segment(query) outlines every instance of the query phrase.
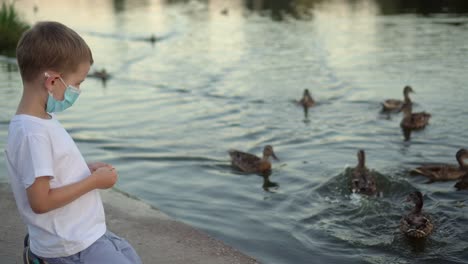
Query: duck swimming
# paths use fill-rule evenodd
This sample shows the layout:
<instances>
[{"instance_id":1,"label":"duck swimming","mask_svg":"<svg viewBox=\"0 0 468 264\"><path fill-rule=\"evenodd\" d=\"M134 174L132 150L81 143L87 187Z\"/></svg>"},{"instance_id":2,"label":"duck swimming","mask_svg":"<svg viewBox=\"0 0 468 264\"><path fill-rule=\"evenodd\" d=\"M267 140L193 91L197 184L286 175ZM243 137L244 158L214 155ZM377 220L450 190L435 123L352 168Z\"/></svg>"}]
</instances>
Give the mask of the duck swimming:
<instances>
[{"instance_id":1,"label":"duck swimming","mask_svg":"<svg viewBox=\"0 0 468 264\"><path fill-rule=\"evenodd\" d=\"M421 175L425 176L429 178L429 182L440 181L445 181L456 180L460 178L468 172L468 167L464 163L464 159L468 158L468 151L462 148L457 151L456 155L456 159L458 162L459 166L457 166L446 164L437 164L421 166L416 168L411 171L412 173Z\"/></svg>"},{"instance_id":2,"label":"duck swimming","mask_svg":"<svg viewBox=\"0 0 468 264\"><path fill-rule=\"evenodd\" d=\"M94 73L89 74L89 77L99 78L100 79L103 81L105 81L110 78L110 76L108 72L104 69L103 69L99 71L95 70Z\"/></svg>"},{"instance_id":3,"label":"duck swimming","mask_svg":"<svg viewBox=\"0 0 468 264\"><path fill-rule=\"evenodd\" d=\"M409 96L409 93L414 93L414 90L409 86L405 86L403 90L404 99L403 101L398 99L389 99L385 100L382 104L382 112L400 111L404 106L408 106L412 104L412 102Z\"/></svg>"},{"instance_id":4,"label":"duck swimming","mask_svg":"<svg viewBox=\"0 0 468 264\"><path fill-rule=\"evenodd\" d=\"M409 194L406 200L408 202L414 202L415 206L412 211L405 216L400 220L400 229L402 233L411 238L424 238L428 236L432 233L434 226L430 219L429 215L422 213L423 201L423 197L421 192L416 191Z\"/></svg>"},{"instance_id":5,"label":"duck swimming","mask_svg":"<svg viewBox=\"0 0 468 264\"><path fill-rule=\"evenodd\" d=\"M412 112L412 105L408 105L402 108L402 109L404 116L400 124L401 128L403 129L412 130L423 129L428 123L431 116L431 114L425 112L413 113Z\"/></svg>"},{"instance_id":6,"label":"duck swimming","mask_svg":"<svg viewBox=\"0 0 468 264\"><path fill-rule=\"evenodd\" d=\"M160 39L158 38L153 34L149 37L144 39L147 41L148 41L153 44Z\"/></svg>"},{"instance_id":7,"label":"duck swimming","mask_svg":"<svg viewBox=\"0 0 468 264\"><path fill-rule=\"evenodd\" d=\"M377 191L375 179L372 173L368 169L365 165L365 154L364 150L359 150L357 153L358 161L358 165L353 169L352 176L351 187L353 193L359 193L369 195L374 195Z\"/></svg>"},{"instance_id":8,"label":"duck swimming","mask_svg":"<svg viewBox=\"0 0 468 264\"><path fill-rule=\"evenodd\" d=\"M271 169L271 164L269 160L270 156L277 160L278 160L275 154L271 145L264 146L263 155L264 157L260 158L252 154L243 152L236 150L229 150L229 154L231 158L231 162L233 166L245 172L252 173L268 173Z\"/></svg>"},{"instance_id":9,"label":"duck swimming","mask_svg":"<svg viewBox=\"0 0 468 264\"><path fill-rule=\"evenodd\" d=\"M468 172L466 172L454 186L457 190L457 191L465 189L468 189Z\"/></svg>"},{"instance_id":10,"label":"duck swimming","mask_svg":"<svg viewBox=\"0 0 468 264\"><path fill-rule=\"evenodd\" d=\"M297 103L305 108L307 108L311 107L315 105L315 102L313 98L312 98L308 89L305 89L303 93L303 95L302 99L297 102Z\"/></svg>"}]
</instances>

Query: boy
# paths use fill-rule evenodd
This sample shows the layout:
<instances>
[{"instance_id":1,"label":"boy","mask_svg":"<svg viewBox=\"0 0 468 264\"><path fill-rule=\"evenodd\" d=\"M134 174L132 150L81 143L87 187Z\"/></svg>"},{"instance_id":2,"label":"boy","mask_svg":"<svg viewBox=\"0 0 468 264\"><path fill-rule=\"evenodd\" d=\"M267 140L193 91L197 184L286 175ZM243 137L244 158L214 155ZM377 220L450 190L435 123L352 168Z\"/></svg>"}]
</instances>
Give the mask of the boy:
<instances>
[{"instance_id":1,"label":"boy","mask_svg":"<svg viewBox=\"0 0 468 264\"><path fill-rule=\"evenodd\" d=\"M23 34L17 45L17 59L23 83L23 94L16 112L10 123L5 153L11 184L19 212L28 229L31 252L48 263L116 263L128 264L141 263L140 259L133 248L124 240L106 230L104 211L98 189L109 189L117 182L117 172L111 165L99 162L90 164L86 163L73 140L57 120L53 112L60 112L73 105L80 92L79 87L87 75L93 60L91 51L83 39L73 30L57 22L39 22Z\"/></svg>"}]
</instances>

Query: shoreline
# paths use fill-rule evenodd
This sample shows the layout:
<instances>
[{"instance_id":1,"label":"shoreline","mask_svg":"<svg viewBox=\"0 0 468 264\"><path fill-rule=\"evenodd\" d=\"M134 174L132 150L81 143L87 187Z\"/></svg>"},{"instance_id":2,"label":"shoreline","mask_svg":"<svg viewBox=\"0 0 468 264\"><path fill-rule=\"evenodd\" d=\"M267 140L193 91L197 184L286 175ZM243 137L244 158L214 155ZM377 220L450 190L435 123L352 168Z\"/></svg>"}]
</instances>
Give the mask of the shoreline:
<instances>
[{"instance_id":1,"label":"shoreline","mask_svg":"<svg viewBox=\"0 0 468 264\"><path fill-rule=\"evenodd\" d=\"M128 240L138 253L144 263L166 263L170 264L195 263L211 264L234 263L260 263L254 259L248 256L201 231L181 222L177 221L155 208L119 190L100 190L106 215L106 223L109 230ZM14 198L8 183L0 182L0 210L4 213L0 227L0 263L22 263L23 238L26 232L26 228L21 219L17 210Z\"/></svg>"}]
</instances>

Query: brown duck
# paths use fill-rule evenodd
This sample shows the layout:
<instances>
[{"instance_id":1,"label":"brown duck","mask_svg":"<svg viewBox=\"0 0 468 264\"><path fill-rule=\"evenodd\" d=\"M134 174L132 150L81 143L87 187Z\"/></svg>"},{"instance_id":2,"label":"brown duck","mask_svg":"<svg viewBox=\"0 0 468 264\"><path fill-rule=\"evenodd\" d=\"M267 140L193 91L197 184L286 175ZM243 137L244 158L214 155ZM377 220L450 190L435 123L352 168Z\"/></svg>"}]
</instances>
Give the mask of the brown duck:
<instances>
[{"instance_id":1,"label":"brown duck","mask_svg":"<svg viewBox=\"0 0 468 264\"><path fill-rule=\"evenodd\" d=\"M430 219L429 215L422 212L423 202L423 197L421 192L416 191L409 194L406 200L408 202L414 202L415 206L412 211L405 216L400 220L400 229L402 233L411 238L424 238L428 236L432 233L434 226Z\"/></svg>"},{"instance_id":2,"label":"brown duck","mask_svg":"<svg viewBox=\"0 0 468 264\"><path fill-rule=\"evenodd\" d=\"M271 145L264 146L263 155L262 159L252 154L243 152L236 150L229 150L229 154L231 158L231 162L233 166L245 172L254 173L268 173L271 169L271 164L269 160L270 156L277 160L278 160L275 154Z\"/></svg>"},{"instance_id":3,"label":"brown duck","mask_svg":"<svg viewBox=\"0 0 468 264\"><path fill-rule=\"evenodd\" d=\"M297 102L297 103L305 108L307 108L311 107L315 105L315 102L313 98L312 98L308 89L305 89L303 93L303 95L302 99Z\"/></svg>"},{"instance_id":4,"label":"brown duck","mask_svg":"<svg viewBox=\"0 0 468 264\"><path fill-rule=\"evenodd\" d=\"M351 187L353 193L359 193L369 195L374 195L377 190L375 179L372 173L368 169L365 165L365 154L364 150L359 150L357 153L358 161L358 165L353 169L352 176Z\"/></svg>"},{"instance_id":5,"label":"brown duck","mask_svg":"<svg viewBox=\"0 0 468 264\"><path fill-rule=\"evenodd\" d=\"M413 89L409 86L405 86L403 90L404 99L403 101L398 99L389 99L385 100L382 104L382 111L386 112L395 111L399 111L405 106L409 106L413 103L412 102L409 96L409 93L414 93Z\"/></svg>"},{"instance_id":6,"label":"brown duck","mask_svg":"<svg viewBox=\"0 0 468 264\"><path fill-rule=\"evenodd\" d=\"M456 154L456 159L458 162L459 166L450 165L448 164L437 164L421 166L416 168L411 171L412 173L421 175L425 176L429 178L429 182L440 181L445 181L456 180L460 178L468 172L468 167L464 163L464 159L468 158L468 151L462 148L462 149L458 150Z\"/></svg>"},{"instance_id":7,"label":"brown duck","mask_svg":"<svg viewBox=\"0 0 468 264\"><path fill-rule=\"evenodd\" d=\"M467 169L464 175L460 177L459 181L453 186L458 190L468 189L468 169ZM467 168L466 166L465 168Z\"/></svg>"},{"instance_id":8,"label":"brown duck","mask_svg":"<svg viewBox=\"0 0 468 264\"><path fill-rule=\"evenodd\" d=\"M403 107L402 112L403 110L404 116L400 124L400 125L403 129L412 130L423 129L428 123L431 116L431 114L425 112L413 113L412 112L412 107L413 106L410 105Z\"/></svg>"},{"instance_id":9,"label":"brown duck","mask_svg":"<svg viewBox=\"0 0 468 264\"><path fill-rule=\"evenodd\" d=\"M459 190L468 189L468 172L466 172L454 186L459 192Z\"/></svg>"}]
</instances>

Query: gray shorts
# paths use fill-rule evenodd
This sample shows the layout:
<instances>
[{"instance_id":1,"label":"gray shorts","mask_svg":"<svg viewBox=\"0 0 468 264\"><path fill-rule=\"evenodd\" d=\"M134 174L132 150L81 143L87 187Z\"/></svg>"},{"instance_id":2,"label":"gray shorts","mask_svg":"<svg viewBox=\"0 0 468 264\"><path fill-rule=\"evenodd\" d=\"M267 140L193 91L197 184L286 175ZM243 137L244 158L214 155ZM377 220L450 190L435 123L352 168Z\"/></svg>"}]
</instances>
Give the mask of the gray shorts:
<instances>
[{"instance_id":1,"label":"gray shorts","mask_svg":"<svg viewBox=\"0 0 468 264\"><path fill-rule=\"evenodd\" d=\"M92 264L104 264L108 263L117 264L141 264L142 262L140 258L134 249L125 239L121 238L109 231L107 231L104 235L86 249L80 252L70 256L57 258L41 258L49 264L73 264L77 263Z\"/></svg>"}]
</instances>

